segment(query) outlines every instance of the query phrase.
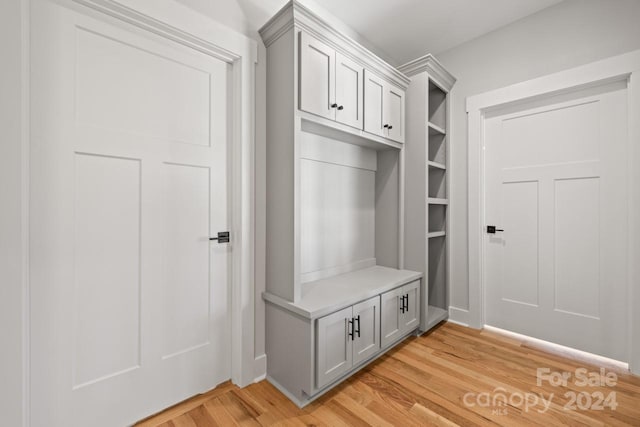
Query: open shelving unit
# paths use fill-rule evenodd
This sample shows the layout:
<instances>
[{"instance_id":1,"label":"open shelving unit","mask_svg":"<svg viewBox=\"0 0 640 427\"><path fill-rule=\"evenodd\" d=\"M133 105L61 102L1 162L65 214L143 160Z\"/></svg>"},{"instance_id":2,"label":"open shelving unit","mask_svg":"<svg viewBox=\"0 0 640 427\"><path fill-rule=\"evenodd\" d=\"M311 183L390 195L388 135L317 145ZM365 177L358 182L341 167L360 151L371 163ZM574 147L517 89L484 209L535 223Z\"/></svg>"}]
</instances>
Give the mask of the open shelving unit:
<instances>
[{"instance_id":1,"label":"open shelving unit","mask_svg":"<svg viewBox=\"0 0 640 427\"><path fill-rule=\"evenodd\" d=\"M405 235L405 268L422 272L426 278L423 284L422 296L421 331L427 331L448 317L449 296L448 291L448 245L449 175L450 165L448 155L449 106L448 97L455 80L432 55L428 55L399 68L412 79L407 95L407 135L405 151L406 162Z\"/></svg>"}]
</instances>

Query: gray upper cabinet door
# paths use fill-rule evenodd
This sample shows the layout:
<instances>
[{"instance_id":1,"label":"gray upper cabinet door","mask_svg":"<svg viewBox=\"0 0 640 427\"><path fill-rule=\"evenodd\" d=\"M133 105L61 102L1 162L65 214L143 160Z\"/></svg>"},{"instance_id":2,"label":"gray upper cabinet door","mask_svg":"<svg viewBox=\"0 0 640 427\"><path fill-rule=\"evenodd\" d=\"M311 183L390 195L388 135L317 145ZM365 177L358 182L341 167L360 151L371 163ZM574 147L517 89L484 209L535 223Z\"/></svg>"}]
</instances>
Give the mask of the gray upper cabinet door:
<instances>
[{"instance_id":1,"label":"gray upper cabinet door","mask_svg":"<svg viewBox=\"0 0 640 427\"><path fill-rule=\"evenodd\" d=\"M377 296L353 306L354 335L353 340L353 364L354 366L376 354L380 348L380 296Z\"/></svg>"},{"instance_id":2,"label":"gray upper cabinet door","mask_svg":"<svg viewBox=\"0 0 640 427\"><path fill-rule=\"evenodd\" d=\"M392 85L387 83L385 91L385 108L384 121L387 126L386 131L387 131L386 135L388 138L397 142L404 143L404 139L405 133L404 129L405 91Z\"/></svg>"},{"instance_id":3,"label":"gray upper cabinet door","mask_svg":"<svg viewBox=\"0 0 640 427\"><path fill-rule=\"evenodd\" d=\"M382 137L386 137L385 117L385 109L384 104L386 88L386 84L383 80L367 70L365 70L364 99L364 131Z\"/></svg>"},{"instance_id":4,"label":"gray upper cabinet door","mask_svg":"<svg viewBox=\"0 0 640 427\"><path fill-rule=\"evenodd\" d=\"M300 81L299 90L299 109L330 119L335 120L336 116L335 97L335 65L336 53L334 49L304 32L300 32L299 48L300 60L299 77Z\"/></svg>"},{"instance_id":5,"label":"gray upper cabinet door","mask_svg":"<svg viewBox=\"0 0 640 427\"><path fill-rule=\"evenodd\" d=\"M399 288L385 293L381 295L381 344L383 348L393 343L401 337L403 333L402 305L401 297L403 295L403 288Z\"/></svg>"},{"instance_id":6,"label":"gray upper cabinet door","mask_svg":"<svg viewBox=\"0 0 640 427\"><path fill-rule=\"evenodd\" d=\"M329 384L346 372L352 367L352 356L353 342L350 334L351 330L352 310L352 306L340 311L321 318L317 320L316 363L316 377L317 387L320 388Z\"/></svg>"},{"instance_id":7,"label":"gray upper cabinet door","mask_svg":"<svg viewBox=\"0 0 640 427\"><path fill-rule=\"evenodd\" d=\"M404 332L408 332L414 329L419 325L420 317L420 281L418 280L402 287L402 293L405 297L405 309L403 314L402 312L402 328Z\"/></svg>"},{"instance_id":8,"label":"gray upper cabinet door","mask_svg":"<svg viewBox=\"0 0 640 427\"><path fill-rule=\"evenodd\" d=\"M336 75L335 79L336 83L336 121L353 127L362 130L363 128L363 92L364 68L339 53L336 53Z\"/></svg>"}]
</instances>

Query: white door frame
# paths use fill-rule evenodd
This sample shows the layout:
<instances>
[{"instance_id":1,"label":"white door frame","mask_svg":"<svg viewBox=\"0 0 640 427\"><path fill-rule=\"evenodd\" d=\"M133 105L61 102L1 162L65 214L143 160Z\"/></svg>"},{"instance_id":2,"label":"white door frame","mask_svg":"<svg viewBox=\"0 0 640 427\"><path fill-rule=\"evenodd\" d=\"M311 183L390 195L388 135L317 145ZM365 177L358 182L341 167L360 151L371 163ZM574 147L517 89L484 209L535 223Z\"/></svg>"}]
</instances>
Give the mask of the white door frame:
<instances>
[{"instance_id":1,"label":"white door frame","mask_svg":"<svg viewBox=\"0 0 640 427\"><path fill-rule=\"evenodd\" d=\"M486 113L510 104L526 102L610 82L628 80L628 96L629 174L628 181L629 201L628 285L629 335L629 367L635 373L640 374L640 307L640 229L640 50L625 54L474 96L468 98L466 108L468 115L468 169L469 289L469 310L466 314L469 326L480 329L485 325L484 240L485 191L484 124Z\"/></svg>"},{"instance_id":2,"label":"white door frame","mask_svg":"<svg viewBox=\"0 0 640 427\"><path fill-rule=\"evenodd\" d=\"M125 23L132 25L226 62L232 66L232 113L229 174L231 243L233 247L230 277L232 289L231 300L231 358L232 362L231 381L242 387L254 382L254 308L255 184L254 180L255 160L255 70L257 62L257 42L217 23L194 11L171 0L52 0L68 7L84 11L98 17L107 15ZM24 346L23 363L23 417L25 426L29 426L29 362L30 323L29 248L29 162L30 140L29 92L30 20L29 11L32 0L21 0L24 28L21 42L23 55L22 76L24 84L22 89L23 117L22 156L23 243L26 247L22 256L23 275L22 334Z\"/></svg>"}]
</instances>

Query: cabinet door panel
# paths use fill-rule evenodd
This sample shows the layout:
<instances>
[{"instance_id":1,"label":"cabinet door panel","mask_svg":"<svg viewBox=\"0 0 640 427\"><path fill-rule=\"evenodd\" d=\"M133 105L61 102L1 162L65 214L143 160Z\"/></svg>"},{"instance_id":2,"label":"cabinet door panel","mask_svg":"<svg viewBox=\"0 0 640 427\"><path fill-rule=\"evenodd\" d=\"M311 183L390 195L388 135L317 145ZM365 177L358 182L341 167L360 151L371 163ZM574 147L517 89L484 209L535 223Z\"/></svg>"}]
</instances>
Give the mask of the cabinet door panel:
<instances>
[{"instance_id":1,"label":"cabinet door panel","mask_svg":"<svg viewBox=\"0 0 640 427\"><path fill-rule=\"evenodd\" d=\"M317 387L321 388L340 376L352 367L352 341L349 335L349 321L352 317L352 306L340 311L324 317L317 320L316 364L316 377Z\"/></svg>"},{"instance_id":2,"label":"cabinet door panel","mask_svg":"<svg viewBox=\"0 0 640 427\"><path fill-rule=\"evenodd\" d=\"M388 84L385 94L386 95L385 104L385 115L384 122L390 126L387 130L387 137L397 142L404 143L404 120L405 98L405 92L397 87Z\"/></svg>"},{"instance_id":3,"label":"cabinet door panel","mask_svg":"<svg viewBox=\"0 0 640 427\"><path fill-rule=\"evenodd\" d=\"M416 281L402 287L402 295L407 295L407 309L402 315L402 324L403 334L414 329L419 325L420 317L420 281Z\"/></svg>"},{"instance_id":4,"label":"cabinet door panel","mask_svg":"<svg viewBox=\"0 0 640 427\"><path fill-rule=\"evenodd\" d=\"M393 343L400 338L403 332L401 305L401 297L403 294L403 289L399 288L388 292L381 295L381 344L383 348Z\"/></svg>"},{"instance_id":5,"label":"cabinet door panel","mask_svg":"<svg viewBox=\"0 0 640 427\"><path fill-rule=\"evenodd\" d=\"M374 355L380 348L380 332L379 328L380 314L380 297L378 296L353 306L354 330L353 353L353 364L354 366Z\"/></svg>"},{"instance_id":6,"label":"cabinet door panel","mask_svg":"<svg viewBox=\"0 0 640 427\"><path fill-rule=\"evenodd\" d=\"M300 83L299 87L300 109L330 119L335 119L336 109L331 106L335 101L335 50L306 33L300 32L300 64L299 75Z\"/></svg>"},{"instance_id":7,"label":"cabinet door panel","mask_svg":"<svg viewBox=\"0 0 640 427\"><path fill-rule=\"evenodd\" d=\"M370 72L365 70L364 107L364 130L369 133L381 136L386 136L386 131L384 119L384 104L386 85L382 80Z\"/></svg>"},{"instance_id":8,"label":"cabinet door panel","mask_svg":"<svg viewBox=\"0 0 640 427\"><path fill-rule=\"evenodd\" d=\"M336 103L338 106L336 110L336 121L352 126L359 129L363 129L363 80L364 68L339 53L336 53Z\"/></svg>"}]
</instances>

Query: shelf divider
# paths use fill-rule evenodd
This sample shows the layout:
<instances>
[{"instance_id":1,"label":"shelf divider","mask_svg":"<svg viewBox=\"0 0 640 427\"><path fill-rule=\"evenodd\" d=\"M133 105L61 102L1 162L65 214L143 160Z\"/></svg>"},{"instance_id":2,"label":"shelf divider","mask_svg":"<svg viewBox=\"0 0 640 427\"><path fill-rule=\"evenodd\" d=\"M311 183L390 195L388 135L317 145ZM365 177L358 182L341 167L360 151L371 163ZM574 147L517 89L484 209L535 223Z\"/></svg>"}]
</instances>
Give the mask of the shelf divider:
<instances>
[{"instance_id":1,"label":"shelf divider","mask_svg":"<svg viewBox=\"0 0 640 427\"><path fill-rule=\"evenodd\" d=\"M428 198L428 204L433 205L447 205L449 204L449 200L448 199L440 198L430 198L432 197Z\"/></svg>"}]
</instances>

